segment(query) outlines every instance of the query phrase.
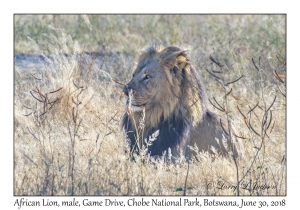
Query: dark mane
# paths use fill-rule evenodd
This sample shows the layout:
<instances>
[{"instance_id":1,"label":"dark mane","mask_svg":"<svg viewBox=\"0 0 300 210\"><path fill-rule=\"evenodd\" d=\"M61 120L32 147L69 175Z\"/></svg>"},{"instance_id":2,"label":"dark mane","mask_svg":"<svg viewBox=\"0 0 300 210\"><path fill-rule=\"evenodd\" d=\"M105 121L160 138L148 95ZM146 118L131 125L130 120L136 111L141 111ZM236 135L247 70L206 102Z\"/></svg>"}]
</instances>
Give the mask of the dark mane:
<instances>
[{"instance_id":1,"label":"dark mane","mask_svg":"<svg viewBox=\"0 0 300 210\"><path fill-rule=\"evenodd\" d=\"M160 155L169 148L172 148L177 146L181 146L184 140L184 133L188 132L188 126L183 119L179 119L173 115L169 120L161 121L157 128L151 128L145 132L144 137L149 141L151 136L156 132L159 132L155 139L152 143L152 145L148 147L148 152L151 156ZM129 138L131 147L131 151L137 151L138 153L138 148L136 144L136 139L135 132L134 131L130 132L127 132L127 137ZM125 128L133 128L132 122L129 118L128 114L125 114L123 120L123 125L126 131L129 130Z\"/></svg>"}]
</instances>

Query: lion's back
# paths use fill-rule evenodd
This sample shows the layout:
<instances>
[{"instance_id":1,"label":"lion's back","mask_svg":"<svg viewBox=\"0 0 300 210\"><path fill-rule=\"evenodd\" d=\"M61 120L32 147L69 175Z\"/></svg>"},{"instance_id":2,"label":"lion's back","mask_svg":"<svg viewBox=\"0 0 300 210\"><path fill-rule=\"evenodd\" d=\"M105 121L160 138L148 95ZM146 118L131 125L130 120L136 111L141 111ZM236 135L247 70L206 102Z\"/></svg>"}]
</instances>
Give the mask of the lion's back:
<instances>
[{"instance_id":1,"label":"lion's back","mask_svg":"<svg viewBox=\"0 0 300 210\"><path fill-rule=\"evenodd\" d=\"M192 147L195 143L200 151L208 151L212 154L212 146L220 153L226 156L230 150L232 144L233 146L233 154L237 155L243 153L242 149L242 145L239 139L233 135L233 128L235 127L231 126L231 140L233 143L230 142L227 119L224 117L220 116L213 112L207 111L205 115L203 116L203 120L195 127L193 129L191 133L191 145ZM223 138L227 139L227 145L224 145ZM219 141L215 140L218 139ZM221 125L222 122L222 127Z\"/></svg>"}]
</instances>

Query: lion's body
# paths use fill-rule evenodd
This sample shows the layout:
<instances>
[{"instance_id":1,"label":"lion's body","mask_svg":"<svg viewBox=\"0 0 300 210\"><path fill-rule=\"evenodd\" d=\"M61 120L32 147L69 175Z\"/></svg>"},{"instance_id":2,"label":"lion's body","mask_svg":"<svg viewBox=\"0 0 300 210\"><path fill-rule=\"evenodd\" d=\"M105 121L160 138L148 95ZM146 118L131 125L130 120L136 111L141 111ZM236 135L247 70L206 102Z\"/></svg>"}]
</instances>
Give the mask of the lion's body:
<instances>
[{"instance_id":1,"label":"lion's body","mask_svg":"<svg viewBox=\"0 0 300 210\"><path fill-rule=\"evenodd\" d=\"M132 150L140 149L144 144L140 143L146 139L148 142L155 137L155 139L148 148L148 153L152 156L160 156L162 153L170 148L174 157L179 156L181 152L185 154L187 145L193 146L196 144L199 150L213 152L211 149L212 145L219 152L226 155L230 149L235 155L239 152L231 141L225 129L228 128L226 120L222 120L225 126L221 127L220 122L221 117L212 112L208 109L207 96L204 87L201 82L199 76L191 64L186 52L176 47L170 47L163 49L154 46L150 46L140 56L132 80L124 87L124 93L129 95L127 110L123 119L123 125L130 140ZM223 135L228 139L227 143L229 150L226 149L222 141ZM220 140L218 144L216 137Z\"/></svg>"}]
</instances>

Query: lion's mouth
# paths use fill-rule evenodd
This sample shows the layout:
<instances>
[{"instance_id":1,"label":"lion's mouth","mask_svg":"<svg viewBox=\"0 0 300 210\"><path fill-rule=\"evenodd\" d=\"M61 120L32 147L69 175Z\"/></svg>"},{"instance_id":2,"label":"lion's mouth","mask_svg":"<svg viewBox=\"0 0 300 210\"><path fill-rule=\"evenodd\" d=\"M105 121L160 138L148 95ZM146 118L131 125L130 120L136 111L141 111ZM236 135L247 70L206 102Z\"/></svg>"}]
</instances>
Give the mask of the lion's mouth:
<instances>
[{"instance_id":1,"label":"lion's mouth","mask_svg":"<svg viewBox=\"0 0 300 210\"><path fill-rule=\"evenodd\" d=\"M139 105L133 104L131 104L131 106L140 107L144 107L146 104Z\"/></svg>"},{"instance_id":2,"label":"lion's mouth","mask_svg":"<svg viewBox=\"0 0 300 210\"><path fill-rule=\"evenodd\" d=\"M135 112L140 111L142 111L146 105L146 103L144 104L139 105L132 102L134 101L131 101L131 104L129 104L129 100L126 100L126 106L130 108L131 110L131 111Z\"/></svg>"}]
</instances>

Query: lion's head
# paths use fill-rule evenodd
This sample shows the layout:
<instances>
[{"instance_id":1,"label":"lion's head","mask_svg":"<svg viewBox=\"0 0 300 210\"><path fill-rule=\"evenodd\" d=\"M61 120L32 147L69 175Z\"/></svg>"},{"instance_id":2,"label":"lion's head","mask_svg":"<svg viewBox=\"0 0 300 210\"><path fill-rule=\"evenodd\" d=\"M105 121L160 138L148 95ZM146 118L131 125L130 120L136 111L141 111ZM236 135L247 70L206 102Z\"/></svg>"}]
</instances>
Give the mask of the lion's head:
<instances>
[{"instance_id":1,"label":"lion's head","mask_svg":"<svg viewBox=\"0 0 300 210\"><path fill-rule=\"evenodd\" d=\"M206 107L202 102L206 100L205 98L204 91L202 86L190 63L186 52L176 47L168 47L164 49L156 46L150 46L139 56L138 61L131 80L124 88L124 92L127 96L132 90L132 94L127 103L137 120L144 108L145 110L145 118L146 128L155 127L162 121L167 120L173 115L184 118L191 122L196 123L201 119Z\"/></svg>"}]
</instances>

